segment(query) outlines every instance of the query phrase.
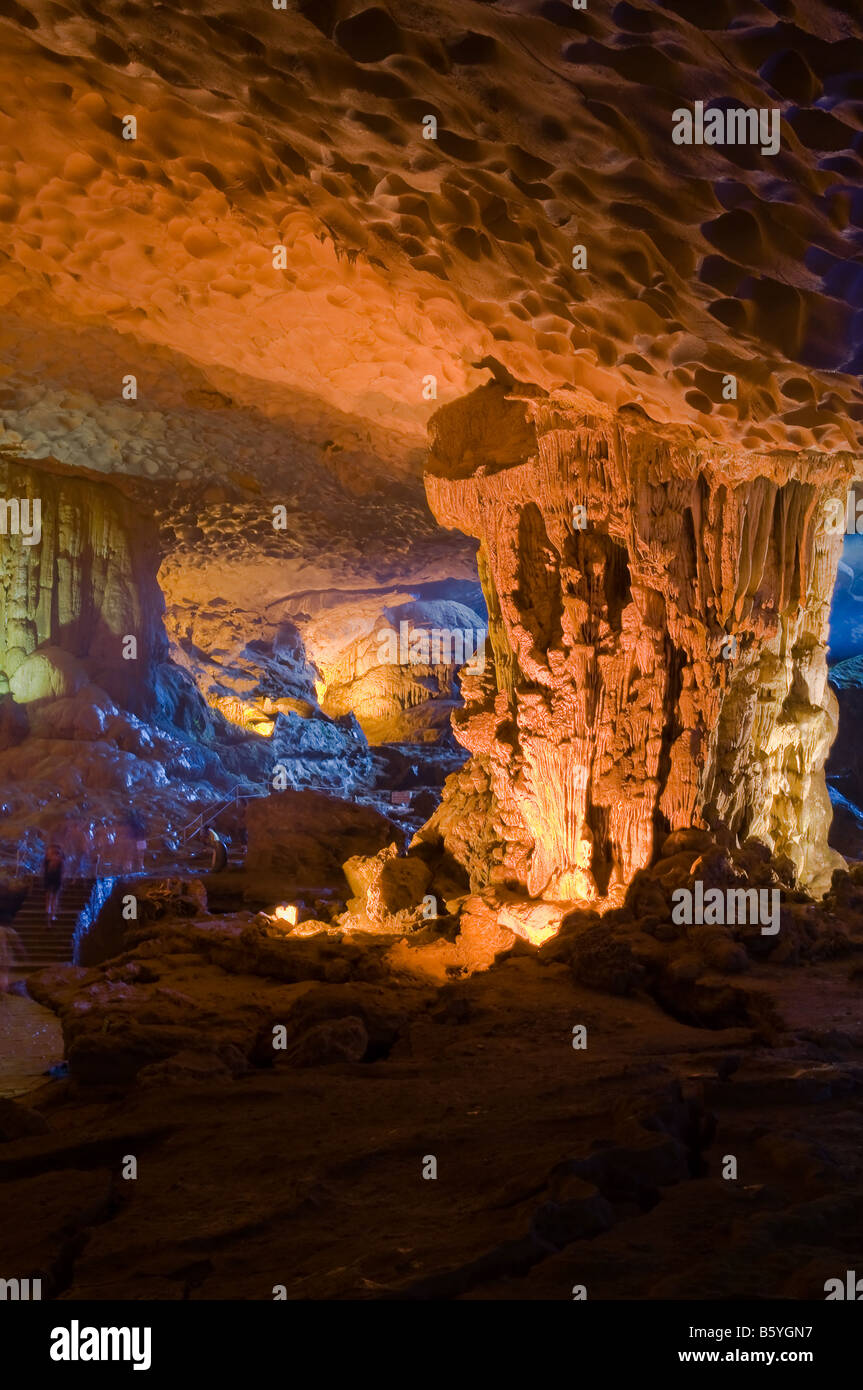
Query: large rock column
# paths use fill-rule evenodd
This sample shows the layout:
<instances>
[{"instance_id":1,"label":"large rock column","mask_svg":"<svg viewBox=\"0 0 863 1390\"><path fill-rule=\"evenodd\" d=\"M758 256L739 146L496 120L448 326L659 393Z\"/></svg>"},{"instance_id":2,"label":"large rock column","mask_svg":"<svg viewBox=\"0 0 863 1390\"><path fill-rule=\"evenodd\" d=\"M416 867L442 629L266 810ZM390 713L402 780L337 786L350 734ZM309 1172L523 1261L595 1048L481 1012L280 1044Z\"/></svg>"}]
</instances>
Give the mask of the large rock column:
<instances>
[{"instance_id":1,"label":"large rock column","mask_svg":"<svg viewBox=\"0 0 863 1390\"><path fill-rule=\"evenodd\" d=\"M36 514L40 524L30 539L15 531L17 516L6 513L0 528L0 696L10 690L21 703L59 692L84 674L126 708L144 714L153 704L152 674L154 663L168 655L162 620L165 605L156 579L159 557L154 527L146 509L111 479L87 470L69 468L51 459L30 460L0 457L0 499L22 510L26 499L30 523ZM135 636L138 651L134 659L124 658L124 638Z\"/></svg>"},{"instance_id":2,"label":"large rock column","mask_svg":"<svg viewBox=\"0 0 863 1390\"><path fill-rule=\"evenodd\" d=\"M422 835L439 838L468 869L475 887L497 882L545 899L617 899L667 831L693 826L728 827L742 839L753 834L795 862L801 881L820 892L840 859L825 844L831 814L822 768L836 728L836 703L826 683L827 620L843 537L824 528L827 499L844 496L853 467L851 457L791 451L758 456L610 413L572 393L553 396L492 384L440 410L433 419L426 487L432 511L443 524L480 538L480 573L489 606L489 657L483 675L463 678L464 709L454 718L455 733L474 757L449 783L444 803Z\"/></svg>"}]
</instances>

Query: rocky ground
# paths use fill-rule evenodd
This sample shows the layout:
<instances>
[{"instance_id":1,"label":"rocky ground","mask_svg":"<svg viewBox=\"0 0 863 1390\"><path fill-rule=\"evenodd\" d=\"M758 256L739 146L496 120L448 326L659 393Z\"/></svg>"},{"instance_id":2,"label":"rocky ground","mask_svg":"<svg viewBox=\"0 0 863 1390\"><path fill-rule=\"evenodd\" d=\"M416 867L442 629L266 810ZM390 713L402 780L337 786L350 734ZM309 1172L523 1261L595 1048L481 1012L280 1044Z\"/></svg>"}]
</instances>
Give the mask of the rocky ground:
<instances>
[{"instance_id":1,"label":"rocky ground","mask_svg":"<svg viewBox=\"0 0 863 1390\"><path fill-rule=\"evenodd\" d=\"M63 1038L56 1015L27 997L12 993L0 994L0 1097L12 1097L25 1094L42 1084L46 1071L63 1057Z\"/></svg>"},{"instance_id":2,"label":"rocky ground","mask_svg":"<svg viewBox=\"0 0 863 1390\"><path fill-rule=\"evenodd\" d=\"M271 914L207 912L200 889L143 892L140 921L128 925L120 954L91 970L64 966L31 978L31 993L61 1019L70 1075L1 1108L0 1180L4 1201L3 1263L44 1278L53 1298L270 1299L279 1284L291 1299L571 1299L579 1283L591 1298L823 1297L823 1285L860 1259L855 1222L863 1192L860 1011L863 888L857 871L839 876L822 905L794 891L756 846L733 852L691 833L668 842L654 869L638 879L624 906L599 919L589 911L563 913L558 933L536 947L525 938L533 909L463 892L439 922L407 929L377 856L365 860L366 905L377 911L377 931L344 930L361 910L283 926ZM747 929L675 926L668 899L674 883L738 883L746 872L749 882L782 884L782 927L774 938ZM424 852L401 858L401 884L423 861L435 888L444 870ZM226 891L222 880L210 890L211 908Z\"/></svg>"}]
</instances>

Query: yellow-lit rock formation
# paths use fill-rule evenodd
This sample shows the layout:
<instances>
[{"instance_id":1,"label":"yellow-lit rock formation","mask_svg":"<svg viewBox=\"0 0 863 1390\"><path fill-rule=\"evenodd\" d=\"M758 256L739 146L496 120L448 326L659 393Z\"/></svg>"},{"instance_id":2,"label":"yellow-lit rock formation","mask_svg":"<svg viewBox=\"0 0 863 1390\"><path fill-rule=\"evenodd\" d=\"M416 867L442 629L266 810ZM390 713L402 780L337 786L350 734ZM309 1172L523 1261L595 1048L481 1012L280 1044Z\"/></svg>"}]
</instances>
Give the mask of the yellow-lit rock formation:
<instances>
[{"instance_id":1,"label":"yellow-lit rock formation","mask_svg":"<svg viewBox=\"0 0 863 1390\"><path fill-rule=\"evenodd\" d=\"M783 452L760 456L625 420L575 395L491 385L440 411L433 422L427 493L438 520L481 539L480 571L489 608L491 657L482 676L463 680L466 708L454 717L455 733L474 758L450 780L444 802L424 836L441 836L477 882L499 882L548 899L615 899L654 852L658 834L693 825L725 826L740 837L757 836L794 861L802 881L823 890L839 858L825 844L830 812L822 768L835 731L835 701L826 684L826 628L842 538L823 527L827 499L843 495L853 464L849 456Z\"/></svg>"}]
</instances>

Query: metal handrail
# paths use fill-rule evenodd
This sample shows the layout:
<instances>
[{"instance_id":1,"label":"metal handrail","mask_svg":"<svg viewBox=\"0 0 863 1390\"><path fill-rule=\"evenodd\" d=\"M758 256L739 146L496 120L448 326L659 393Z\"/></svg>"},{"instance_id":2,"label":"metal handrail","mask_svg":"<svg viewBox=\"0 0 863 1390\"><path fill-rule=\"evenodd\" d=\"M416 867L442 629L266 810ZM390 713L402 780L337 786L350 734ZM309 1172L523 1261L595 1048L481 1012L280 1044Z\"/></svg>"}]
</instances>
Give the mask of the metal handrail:
<instances>
[{"instance_id":1,"label":"metal handrail","mask_svg":"<svg viewBox=\"0 0 863 1390\"><path fill-rule=\"evenodd\" d=\"M180 845L186 847L191 839L231 806L237 807L245 800L257 799L267 794L262 792L243 793L240 789L240 784L237 784L230 795L217 804L209 813L204 808L179 832ZM19 844L16 850L15 869L15 879L34 881L39 877L38 872L26 869L22 871L22 848ZM98 855L96 859L97 871L96 876L99 877L100 860Z\"/></svg>"},{"instance_id":2,"label":"metal handrail","mask_svg":"<svg viewBox=\"0 0 863 1390\"><path fill-rule=\"evenodd\" d=\"M185 846L193 836L197 834L231 806L239 806L241 801L258 798L265 794L258 792L246 793L240 792L240 784L237 784L230 796L224 800L207 816L203 810L180 831L180 843Z\"/></svg>"}]
</instances>

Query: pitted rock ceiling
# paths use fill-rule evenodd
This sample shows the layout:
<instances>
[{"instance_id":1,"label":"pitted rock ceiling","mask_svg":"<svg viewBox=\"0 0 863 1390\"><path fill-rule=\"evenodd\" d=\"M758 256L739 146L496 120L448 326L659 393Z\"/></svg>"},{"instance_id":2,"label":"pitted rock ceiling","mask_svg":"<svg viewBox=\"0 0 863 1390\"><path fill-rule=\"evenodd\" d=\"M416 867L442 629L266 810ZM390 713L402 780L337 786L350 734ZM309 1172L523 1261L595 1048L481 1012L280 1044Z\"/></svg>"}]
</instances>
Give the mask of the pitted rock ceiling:
<instances>
[{"instance_id":1,"label":"pitted rock ceiling","mask_svg":"<svg viewBox=\"0 0 863 1390\"><path fill-rule=\"evenodd\" d=\"M0 409L6 429L36 452L106 470L155 473L205 469L226 452L227 402L254 420L266 457L284 420L356 475L368 467L418 473L430 413L488 379L488 361L547 390L576 386L608 405L749 448L856 448L863 430L860 384L863 82L863 45L856 5L727 3L593 4L578 12L560 0L362 4L362 0L307 0L237 6L4 0L0 19L4 72L0 105ZM782 110L782 146L775 158L744 148L674 146L670 115L677 106L721 100ZM139 401L121 402L120 377L139 376ZM721 377L739 378L738 400L722 401ZM571 269L573 245L587 246L587 269ZM137 117L137 140L122 139L122 116ZM438 377L437 401L422 399L425 375ZM437 117L438 140L423 139L425 115ZM287 247L286 270L273 269L273 245Z\"/></svg>"}]
</instances>

